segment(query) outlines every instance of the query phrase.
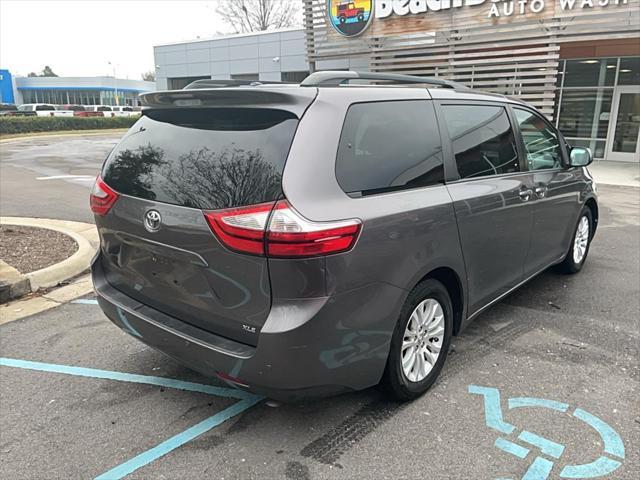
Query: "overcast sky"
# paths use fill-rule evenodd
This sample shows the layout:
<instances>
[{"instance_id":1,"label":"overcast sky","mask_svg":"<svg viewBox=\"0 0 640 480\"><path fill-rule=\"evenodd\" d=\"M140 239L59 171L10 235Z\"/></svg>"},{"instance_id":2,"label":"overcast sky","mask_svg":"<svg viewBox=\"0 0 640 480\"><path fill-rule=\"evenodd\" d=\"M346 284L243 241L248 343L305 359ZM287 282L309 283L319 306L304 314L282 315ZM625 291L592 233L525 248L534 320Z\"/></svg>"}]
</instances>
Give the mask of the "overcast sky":
<instances>
[{"instance_id":1,"label":"overcast sky","mask_svg":"<svg viewBox=\"0 0 640 480\"><path fill-rule=\"evenodd\" d=\"M93 76L114 74L109 62L116 63L116 75L121 78L140 79L140 73L154 69L153 50L154 45L214 36L232 31L222 23L215 12L217 0L78 0L0 0L0 68L7 68L15 75L25 75L33 71L39 72L48 64L58 76Z\"/></svg>"}]
</instances>

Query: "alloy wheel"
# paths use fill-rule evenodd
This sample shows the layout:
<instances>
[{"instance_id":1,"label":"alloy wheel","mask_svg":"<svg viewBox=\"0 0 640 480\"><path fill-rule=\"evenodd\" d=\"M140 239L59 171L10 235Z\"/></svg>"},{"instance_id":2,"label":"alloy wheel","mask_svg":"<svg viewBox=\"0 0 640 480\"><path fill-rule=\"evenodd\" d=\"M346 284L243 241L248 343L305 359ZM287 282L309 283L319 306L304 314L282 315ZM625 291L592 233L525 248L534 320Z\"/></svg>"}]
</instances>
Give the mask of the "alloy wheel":
<instances>
[{"instance_id":1,"label":"alloy wheel","mask_svg":"<svg viewBox=\"0 0 640 480\"><path fill-rule=\"evenodd\" d=\"M573 248L573 259L576 264L579 264L583 259L586 253L589 237L589 220L586 216L582 216L578 225L575 236Z\"/></svg>"},{"instance_id":2,"label":"alloy wheel","mask_svg":"<svg viewBox=\"0 0 640 480\"><path fill-rule=\"evenodd\" d=\"M437 300L429 298L419 303L414 310L410 317L405 330L401 350L402 367L405 377L412 382L419 382L425 379L433 368L440 354L445 335L445 321L443 308Z\"/></svg>"}]
</instances>

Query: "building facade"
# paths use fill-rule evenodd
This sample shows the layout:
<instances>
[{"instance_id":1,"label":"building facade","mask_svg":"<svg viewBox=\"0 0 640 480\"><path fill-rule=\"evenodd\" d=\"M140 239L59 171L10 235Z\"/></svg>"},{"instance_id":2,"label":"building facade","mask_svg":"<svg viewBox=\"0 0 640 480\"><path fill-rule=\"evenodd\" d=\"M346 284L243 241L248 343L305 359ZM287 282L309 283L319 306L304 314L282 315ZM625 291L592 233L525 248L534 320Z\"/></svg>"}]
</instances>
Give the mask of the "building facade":
<instances>
[{"instance_id":1,"label":"building facade","mask_svg":"<svg viewBox=\"0 0 640 480\"><path fill-rule=\"evenodd\" d=\"M443 77L483 90L518 97L535 106L556 123L572 144L591 147L597 159L640 161L640 4L639 0L304 0L307 55L311 70L322 69L324 64L347 59L366 65L370 71Z\"/></svg>"},{"instance_id":2,"label":"building facade","mask_svg":"<svg viewBox=\"0 0 640 480\"><path fill-rule=\"evenodd\" d=\"M640 161L640 0L301 0L304 6L304 28L224 37L154 47L158 90L180 88L197 79L240 79L270 81L299 81L313 70L357 70L443 77L486 91L518 97L537 107L555 123L573 145L591 147L596 159Z\"/></svg>"},{"instance_id":3,"label":"building facade","mask_svg":"<svg viewBox=\"0 0 640 480\"><path fill-rule=\"evenodd\" d=\"M309 69L306 59L305 34L303 29L298 28L249 34L234 35L174 44L154 46L154 55L156 70L156 82L159 89L173 89L182 88L196 79L233 79L275 81L299 81L308 75Z\"/></svg>"},{"instance_id":4,"label":"building facade","mask_svg":"<svg viewBox=\"0 0 640 480\"><path fill-rule=\"evenodd\" d=\"M138 94L155 90L156 86L155 82L124 79L109 77L13 77L16 104L31 103L96 105L126 105L135 106L137 103Z\"/></svg>"}]
</instances>

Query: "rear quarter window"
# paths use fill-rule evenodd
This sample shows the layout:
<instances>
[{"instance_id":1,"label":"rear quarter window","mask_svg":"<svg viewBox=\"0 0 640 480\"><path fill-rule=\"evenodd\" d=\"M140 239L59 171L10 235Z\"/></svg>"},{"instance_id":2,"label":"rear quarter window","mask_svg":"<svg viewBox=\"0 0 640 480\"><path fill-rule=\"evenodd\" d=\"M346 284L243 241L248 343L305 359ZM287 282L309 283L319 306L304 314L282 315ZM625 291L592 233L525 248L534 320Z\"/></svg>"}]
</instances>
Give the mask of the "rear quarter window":
<instances>
[{"instance_id":1,"label":"rear quarter window","mask_svg":"<svg viewBox=\"0 0 640 480\"><path fill-rule=\"evenodd\" d=\"M339 144L336 163L336 177L343 191L352 196L368 195L412 188L423 187L444 182L444 174L441 142L433 105L430 100L415 100L362 103L352 105L347 112Z\"/></svg>"},{"instance_id":2,"label":"rear quarter window","mask_svg":"<svg viewBox=\"0 0 640 480\"><path fill-rule=\"evenodd\" d=\"M141 198L188 207L213 210L254 204L276 200L282 195L281 179L286 159L298 122L293 113L272 109L250 109L216 108L212 109L169 109L147 110L107 158L102 175L105 182L119 193Z\"/></svg>"},{"instance_id":3,"label":"rear quarter window","mask_svg":"<svg viewBox=\"0 0 640 480\"><path fill-rule=\"evenodd\" d=\"M504 106L480 105L443 105L444 118L452 143L457 168L461 179L505 174L518 172L520 168L514 133Z\"/></svg>"}]
</instances>

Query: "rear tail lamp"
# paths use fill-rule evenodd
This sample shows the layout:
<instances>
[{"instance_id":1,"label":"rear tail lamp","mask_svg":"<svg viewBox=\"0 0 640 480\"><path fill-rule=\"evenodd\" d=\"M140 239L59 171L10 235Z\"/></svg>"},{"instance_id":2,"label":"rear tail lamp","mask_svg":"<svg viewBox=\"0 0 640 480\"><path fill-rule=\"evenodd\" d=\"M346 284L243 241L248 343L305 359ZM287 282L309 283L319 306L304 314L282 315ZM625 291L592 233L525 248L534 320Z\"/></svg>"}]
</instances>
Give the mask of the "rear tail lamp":
<instances>
[{"instance_id":1,"label":"rear tail lamp","mask_svg":"<svg viewBox=\"0 0 640 480\"><path fill-rule=\"evenodd\" d=\"M113 190L104 182L100 176L98 176L95 182L90 195L90 207L93 213L102 216L106 215L113 206L119 197L118 193Z\"/></svg>"},{"instance_id":2,"label":"rear tail lamp","mask_svg":"<svg viewBox=\"0 0 640 480\"><path fill-rule=\"evenodd\" d=\"M213 232L226 247L234 251L277 258L299 258L320 256L339 253L351 250L357 239L362 226L360 220L354 219L331 222L312 222L301 216L286 200L239 208L205 212L205 216Z\"/></svg>"}]
</instances>

